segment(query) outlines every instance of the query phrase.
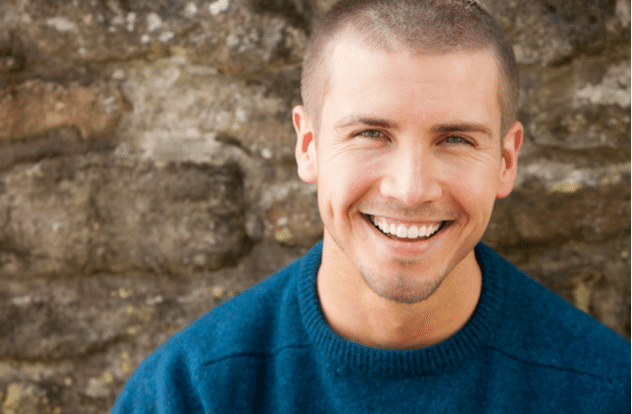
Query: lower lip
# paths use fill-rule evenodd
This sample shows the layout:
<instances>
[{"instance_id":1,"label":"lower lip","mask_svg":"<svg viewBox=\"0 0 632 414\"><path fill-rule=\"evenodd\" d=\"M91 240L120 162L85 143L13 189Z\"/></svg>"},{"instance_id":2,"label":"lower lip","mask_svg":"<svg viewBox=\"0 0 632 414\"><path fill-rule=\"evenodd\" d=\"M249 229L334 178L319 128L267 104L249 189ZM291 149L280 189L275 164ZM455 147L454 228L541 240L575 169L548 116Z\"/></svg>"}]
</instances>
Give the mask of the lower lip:
<instances>
[{"instance_id":1,"label":"lower lip","mask_svg":"<svg viewBox=\"0 0 632 414\"><path fill-rule=\"evenodd\" d=\"M364 222L380 240L384 241L386 246L394 254L402 256L414 256L423 254L431 248L439 241L452 222L444 222L439 230L429 238L404 239L386 235L373 224L368 217L363 215Z\"/></svg>"}]
</instances>

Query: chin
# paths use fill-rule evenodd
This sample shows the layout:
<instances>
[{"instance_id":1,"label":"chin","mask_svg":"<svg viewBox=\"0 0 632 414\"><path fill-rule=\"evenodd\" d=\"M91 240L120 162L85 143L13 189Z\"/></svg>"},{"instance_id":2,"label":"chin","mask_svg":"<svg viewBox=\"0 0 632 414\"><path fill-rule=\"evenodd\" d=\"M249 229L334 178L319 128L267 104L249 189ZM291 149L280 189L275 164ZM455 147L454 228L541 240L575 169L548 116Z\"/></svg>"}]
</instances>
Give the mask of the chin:
<instances>
[{"instance_id":1,"label":"chin","mask_svg":"<svg viewBox=\"0 0 632 414\"><path fill-rule=\"evenodd\" d=\"M358 267L361 276L368 288L378 296L390 301L407 304L412 304L422 302L431 296L439 287L448 274L448 272L425 274L424 270L414 268L419 264L418 262L404 259L394 259L390 266L378 266L371 268L362 266Z\"/></svg>"}]
</instances>

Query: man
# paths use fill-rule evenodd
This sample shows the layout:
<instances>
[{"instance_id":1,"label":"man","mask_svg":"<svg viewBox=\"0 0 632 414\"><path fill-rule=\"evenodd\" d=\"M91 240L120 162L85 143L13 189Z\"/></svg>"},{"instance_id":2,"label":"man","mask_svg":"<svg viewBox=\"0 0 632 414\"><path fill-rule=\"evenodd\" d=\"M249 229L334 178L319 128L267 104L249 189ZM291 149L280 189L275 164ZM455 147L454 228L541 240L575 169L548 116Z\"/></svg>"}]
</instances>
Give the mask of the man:
<instances>
[{"instance_id":1,"label":"man","mask_svg":"<svg viewBox=\"0 0 632 414\"><path fill-rule=\"evenodd\" d=\"M114 413L422 413L618 413L630 411L630 349L627 341L524 275L481 242L495 199L507 196L512 189L523 132L522 124L515 122L518 82L513 52L495 22L472 0L376 0L336 4L314 31L305 53L302 84L304 105L294 109L293 118L297 135L296 156L300 178L318 186L319 209L324 223L324 239L303 258L206 315L166 343L141 365L116 402Z\"/></svg>"}]
</instances>

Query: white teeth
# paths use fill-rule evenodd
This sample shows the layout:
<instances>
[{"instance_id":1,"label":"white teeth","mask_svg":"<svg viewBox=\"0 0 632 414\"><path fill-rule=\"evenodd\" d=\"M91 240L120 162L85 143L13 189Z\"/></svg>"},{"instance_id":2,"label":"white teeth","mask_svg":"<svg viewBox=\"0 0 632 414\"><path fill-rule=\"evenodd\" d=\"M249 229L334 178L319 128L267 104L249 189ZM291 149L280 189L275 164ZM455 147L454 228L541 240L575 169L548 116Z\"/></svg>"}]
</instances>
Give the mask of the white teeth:
<instances>
[{"instance_id":1,"label":"white teeth","mask_svg":"<svg viewBox=\"0 0 632 414\"><path fill-rule=\"evenodd\" d=\"M385 218L379 219L372 216L369 216L372 223L384 233L386 234L390 234L399 238L404 238L413 239L423 237L429 237L438 231L441 226L441 222L433 225L423 225L419 227L412 225L409 229L403 224L396 225L395 223L388 224Z\"/></svg>"},{"instance_id":2,"label":"white teeth","mask_svg":"<svg viewBox=\"0 0 632 414\"><path fill-rule=\"evenodd\" d=\"M438 231L441 226L440 224L436 224L432 226L429 226L427 229L427 236L425 237L428 237Z\"/></svg>"},{"instance_id":3,"label":"white teeth","mask_svg":"<svg viewBox=\"0 0 632 414\"><path fill-rule=\"evenodd\" d=\"M373 217L371 217L371 220L375 226L376 225L382 232L389 234L387 233L390 233L390 227L388 227L385 221L386 220L378 220L377 218Z\"/></svg>"}]
</instances>

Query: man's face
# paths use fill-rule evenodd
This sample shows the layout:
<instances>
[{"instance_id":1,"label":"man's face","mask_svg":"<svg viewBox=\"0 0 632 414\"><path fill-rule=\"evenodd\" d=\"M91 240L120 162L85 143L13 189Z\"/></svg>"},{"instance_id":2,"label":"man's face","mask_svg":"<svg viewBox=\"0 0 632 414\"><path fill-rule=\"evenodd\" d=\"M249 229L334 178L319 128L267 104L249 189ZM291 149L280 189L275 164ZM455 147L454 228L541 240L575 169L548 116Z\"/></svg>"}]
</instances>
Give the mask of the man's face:
<instances>
[{"instance_id":1,"label":"man's face","mask_svg":"<svg viewBox=\"0 0 632 414\"><path fill-rule=\"evenodd\" d=\"M371 290L382 297L404 303L419 302L433 293L443 279L455 270L470 271L475 262L472 249L482 236L489 220L495 199L510 193L515 173L515 161L522 130L520 124L515 124L508 136L519 128L518 143L511 136L501 149L499 102L497 98L498 69L492 53L485 50L423 56L413 56L405 52L391 53L367 47L351 38L339 41L330 60L330 84L324 100L316 145L310 145L303 155L297 147L299 170L304 181L317 181L319 209L325 226L323 260L342 269L357 270Z\"/></svg>"}]
</instances>

